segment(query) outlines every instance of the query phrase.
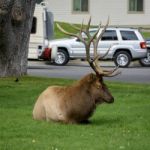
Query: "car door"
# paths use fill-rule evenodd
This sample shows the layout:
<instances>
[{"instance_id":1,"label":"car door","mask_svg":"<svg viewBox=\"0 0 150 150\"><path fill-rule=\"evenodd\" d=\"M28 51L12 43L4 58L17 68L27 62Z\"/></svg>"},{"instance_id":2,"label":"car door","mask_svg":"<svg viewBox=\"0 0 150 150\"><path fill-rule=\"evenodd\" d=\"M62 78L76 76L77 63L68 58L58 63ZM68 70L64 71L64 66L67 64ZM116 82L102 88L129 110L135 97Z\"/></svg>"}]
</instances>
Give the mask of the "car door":
<instances>
[{"instance_id":1,"label":"car door","mask_svg":"<svg viewBox=\"0 0 150 150\"><path fill-rule=\"evenodd\" d=\"M98 47L98 53L103 56L113 44L117 44L118 39L116 30L113 30L109 29L111 30L106 30L101 39L99 42ZM85 58L86 54L85 47L83 43L78 39L76 37L75 42L71 43L71 49L73 57L78 58ZM93 44L91 44L90 49L91 56L93 56ZM111 49L110 51L106 58L112 58ZM97 30L94 30L90 31L90 34L93 35L96 31ZM102 29L100 32L101 34Z\"/></svg>"},{"instance_id":2,"label":"car door","mask_svg":"<svg viewBox=\"0 0 150 150\"><path fill-rule=\"evenodd\" d=\"M112 54L113 56L111 48L110 50L108 49L111 47L113 46L111 45L118 44L118 40L117 31L113 29L109 29L107 30L106 30L101 39L99 42L98 47L98 52L101 56L105 55L105 52L106 54L108 50L110 51L109 52L107 56L106 55L105 59L108 58L112 58Z\"/></svg>"},{"instance_id":3,"label":"car door","mask_svg":"<svg viewBox=\"0 0 150 150\"><path fill-rule=\"evenodd\" d=\"M78 58L85 58L86 56L86 52L84 44L77 38L76 37L75 42L71 43L71 50L73 57ZM91 31L90 29L90 34L91 36L95 34L94 33L98 30L96 29L92 29ZM91 43L90 49L90 53L93 54L93 46ZM85 33L82 33L82 37L86 40L87 36L86 37Z\"/></svg>"},{"instance_id":4,"label":"car door","mask_svg":"<svg viewBox=\"0 0 150 150\"><path fill-rule=\"evenodd\" d=\"M71 43L71 55L75 58L84 58L86 55L85 47L83 43L77 38L76 39L75 37L74 42Z\"/></svg>"}]
</instances>

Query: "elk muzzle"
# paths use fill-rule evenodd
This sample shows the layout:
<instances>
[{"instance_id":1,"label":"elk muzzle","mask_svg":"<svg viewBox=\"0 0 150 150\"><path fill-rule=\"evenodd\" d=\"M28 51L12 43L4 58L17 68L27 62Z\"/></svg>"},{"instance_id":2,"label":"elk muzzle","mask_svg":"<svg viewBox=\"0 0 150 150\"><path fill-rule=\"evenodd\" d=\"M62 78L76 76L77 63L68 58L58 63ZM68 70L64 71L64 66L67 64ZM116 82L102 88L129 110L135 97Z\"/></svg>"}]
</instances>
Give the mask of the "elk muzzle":
<instances>
[{"instance_id":1,"label":"elk muzzle","mask_svg":"<svg viewBox=\"0 0 150 150\"><path fill-rule=\"evenodd\" d=\"M103 98L104 102L109 103L113 103L114 102L114 98L109 90L105 84L103 84Z\"/></svg>"},{"instance_id":2,"label":"elk muzzle","mask_svg":"<svg viewBox=\"0 0 150 150\"><path fill-rule=\"evenodd\" d=\"M104 100L106 103L113 103L114 101L114 97L112 96L111 95L108 99Z\"/></svg>"}]
</instances>

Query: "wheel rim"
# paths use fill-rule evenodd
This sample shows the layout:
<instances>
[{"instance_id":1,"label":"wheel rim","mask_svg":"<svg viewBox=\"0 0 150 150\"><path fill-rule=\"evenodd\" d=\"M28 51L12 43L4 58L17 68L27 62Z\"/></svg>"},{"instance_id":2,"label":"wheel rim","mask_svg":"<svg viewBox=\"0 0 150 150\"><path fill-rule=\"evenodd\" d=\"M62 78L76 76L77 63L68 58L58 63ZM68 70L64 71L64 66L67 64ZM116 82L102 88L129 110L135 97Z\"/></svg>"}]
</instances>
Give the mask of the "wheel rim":
<instances>
[{"instance_id":1,"label":"wheel rim","mask_svg":"<svg viewBox=\"0 0 150 150\"><path fill-rule=\"evenodd\" d=\"M150 65L150 60L147 58L145 58L141 60L144 64Z\"/></svg>"},{"instance_id":2,"label":"wheel rim","mask_svg":"<svg viewBox=\"0 0 150 150\"><path fill-rule=\"evenodd\" d=\"M55 61L56 64L63 64L64 63L66 58L65 59L65 54L61 52L57 52L57 55Z\"/></svg>"},{"instance_id":3,"label":"wheel rim","mask_svg":"<svg viewBox=\"0 0 150 150\"><path fill-rule=\"evenodd\" d=\"M119 54L117 58L117 64L120 66L126 66L128 64L129 60L127 55L123 54Z\"/></svg>"}]
</instances>

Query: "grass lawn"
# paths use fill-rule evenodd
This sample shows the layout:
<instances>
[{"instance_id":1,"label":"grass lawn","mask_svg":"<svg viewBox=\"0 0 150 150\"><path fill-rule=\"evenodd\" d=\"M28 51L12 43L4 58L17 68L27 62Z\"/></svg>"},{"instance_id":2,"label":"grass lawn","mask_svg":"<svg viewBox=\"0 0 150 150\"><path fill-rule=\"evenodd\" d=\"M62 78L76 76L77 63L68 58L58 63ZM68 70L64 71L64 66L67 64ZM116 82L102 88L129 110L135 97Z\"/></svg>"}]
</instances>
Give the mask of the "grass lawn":
<instances>
[{"instance_id":1,"label":"grass lawn","mask_svg":"<svg viewBox=\"0 0 150 150\"><path fill-rule=\"evenodd\" d=\"M145 38L150 38L150 32L144 32L142 33Z\"/></svg>"},{"instance_id":2,"label":"grass lawn","mask_svg":"<svg viewBox=\"0 0 150 150\"><path fill-rule=\"evenodd\" d=\"M72 28L68 23L60 22L55 22L54 27L54 36L56 39L61 38L70 37L66 35L59 31L60 30L56 27L56 23L60 23L58 24L63 25L61 26L69 32L76 33L77 31ZM150 32L142 32L144 38L150 38ZM80 26L78 23L76 26L80 27Z\"/></svg>"},{"instance_id":3,"label":"grass lawn","mask_svg":"<svg viewBox=\"0 0 150 150\"><path fill-rule=\"evenodd\" d=\"M19 83L15 83L13 78L8 78L0 79L0 150L149 150L150 148L150 84L127 84L111 82L107 82L107 84L110 88L115 98L114 104L105 104L98 106L94 114L91 119L91 124L85 125L68 125L50 122L34 121L32 118L32 111L34 103L39 94L49 85L68 85L75 81L71 80L39 78L31 77L23 77Z\"/></svg>"}]
</instances>

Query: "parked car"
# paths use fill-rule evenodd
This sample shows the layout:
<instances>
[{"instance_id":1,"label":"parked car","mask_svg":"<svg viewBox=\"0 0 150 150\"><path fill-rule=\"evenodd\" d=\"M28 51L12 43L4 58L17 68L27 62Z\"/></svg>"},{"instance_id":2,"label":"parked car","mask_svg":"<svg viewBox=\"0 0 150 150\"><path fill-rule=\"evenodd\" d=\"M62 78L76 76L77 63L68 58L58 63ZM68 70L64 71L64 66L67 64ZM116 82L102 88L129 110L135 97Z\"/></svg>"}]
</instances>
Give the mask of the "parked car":
<instances>
[{"instance_id":1,"label":"parked car","mask_svg":"<svg viewBox=\"0 0 150 150\"><path fill-rule=\"evenodd\" d=\"M145 58L147 54L146 43L141 34L137 29L127 28L119 28L115 27L113 28L107 28L100 41L99 40L98 49L98 53L102 56L106 53L109 48L110 48L108 55L103 58L105 59L114 60L114 62L117 66L124 67L128 67L131 61L134 60L138 60L142 58ZM54 40L49 42L49 47L56 45L58 49L57 51L57 55L54 61L55 65L63 65L67 64L70 59L79 59L77 58L84 59L85 57L85 48L83 44L79 39L72 37L73 38L66 39L62 39ZM97 29L95 28L89 30L91 35L95 33ZM93 47L91 44L91 55L93 52ZM99 33L100 34L101 33L103 29L101 29Z\"/></svg>"},{"instance_id":2,"label":"parked car","mask_svg":"<svg viewBox=\"0 0 150 150\"><path fill-rule=\"evenodd\" d=\"M147 49L148 50L147 57L139 60L140 64L143 66L150 67L150 38L148 39L146 39L146 43Z\"/></svg>"}]
</instances>

